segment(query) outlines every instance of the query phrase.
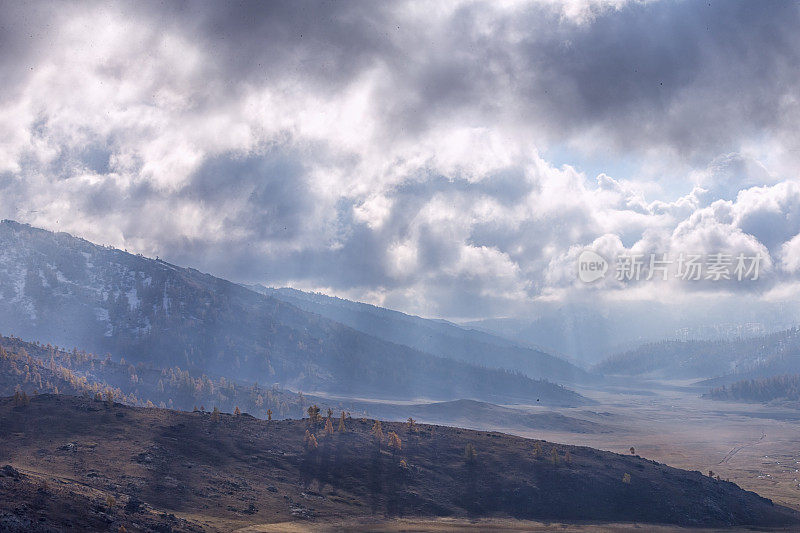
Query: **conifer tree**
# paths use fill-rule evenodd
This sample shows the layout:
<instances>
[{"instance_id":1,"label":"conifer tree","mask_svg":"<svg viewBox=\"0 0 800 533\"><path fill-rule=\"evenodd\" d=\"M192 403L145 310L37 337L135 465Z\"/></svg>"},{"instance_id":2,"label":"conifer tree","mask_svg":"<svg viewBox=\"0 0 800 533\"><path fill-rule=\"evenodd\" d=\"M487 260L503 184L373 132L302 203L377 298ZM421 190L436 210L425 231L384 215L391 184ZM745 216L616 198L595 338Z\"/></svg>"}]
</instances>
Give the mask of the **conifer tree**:
<instances>
[{"instance_id":1,"label":"conifer tree","mask_svg":"<svg viewBox=\"0 0 800 533\"><path fill-rule=\"evenodd\" d=\"M477 457L477 451L472 443L467 443L466 447L465 445L464 458L465 462L469 464L475 464Z\"/></svg>"},{"instance_id":2,"label":"conifer tree","mask_svg":"<svg viewBox=\"0 0 800 533\"><path fill-rule=\"evenodd\" d=\"M383 434L381 422L376 420L371 430L371 433L379 446L383 438Z\"/></svg>"},{"instance_id":3,"label":"conifer tree","mask_svg":"<svg viewBox=\"0 0 800 533\"><path fill-rule=\"evenodd\" d=\"M392 431L388 433L388 445L391 450L396 454L398 452L402 450L402 444L401 440L396 432Z\"/></svg>"},{"instance_id":4,"label":"conifer tree","mask_svg":"<svg viewBox=\"0 0 800 533\"><path fill-rule=\"evenodd\" d=\"M309 416L310 426L315 427L320 418L320 409L316 404L308 407L307 412Z\"/></svg>"},{"instance_id":5,"label":"conifer tree","mask_svg":"<svg viewBox=\"0 0 800 533\"><path fill-rule=\"evenodd\" d=\"M317 450L318 445L316 437L307 430L306 431L304 437L304 445L307 451Z\"/></svg>"},{"instance_id":6,"label":"conifer tree","mask_svg":"<svg viewBox=\"0 0 800 533\"><path fill-rule=\"evenodd\" d=\"M542 455L543 451L542 448L541 443L537 441L537 442L534 443L534 448L533 452L536 459L539 459Z\"/></svg>"}]
</instances>

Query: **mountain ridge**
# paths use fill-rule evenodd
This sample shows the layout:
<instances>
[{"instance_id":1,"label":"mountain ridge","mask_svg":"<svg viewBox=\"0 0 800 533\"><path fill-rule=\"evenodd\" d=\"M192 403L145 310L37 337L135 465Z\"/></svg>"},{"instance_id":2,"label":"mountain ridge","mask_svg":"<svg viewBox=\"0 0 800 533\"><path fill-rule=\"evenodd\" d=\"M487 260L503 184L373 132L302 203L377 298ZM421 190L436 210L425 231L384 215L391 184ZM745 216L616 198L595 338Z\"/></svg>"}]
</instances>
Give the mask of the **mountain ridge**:
<instances>
[{"instance_id":1,"label":"mountain ridge","mask_svg":"<svg viewBox=\"0 0 800 533\"><path fill-rule=\"evenodd\" d=\"M585 382L594 379L584 369L565 359L522 344L517 341L439 319L427 319L374 305L322 294L306 292L291 288L269 288L262 285L247 285L251 289L274 297L310 312L316 313L363 332L367 332L390 342L401 344L438 356L484 366L522 372L564 382Z\"/></svg>"},{"instance_id":2,"label":"mountain ridge","mask_svg":"<svg viewBox=\"0 0 800 533\"><path fill-rule=\"evenodd\" d=\"M474 398L492 401L541 399L545 403L576 405L587 401L579 395L553 383L504 370L492 369L449 360L380 339L226 280L188 268L98 245L65 233L55 233L10 221L0 222L0 330L21 337L123 357L132 362L156 362L158 367L177 366L197 372L253 382L279 383L282 387L389 398L428 397L439 400Z\"/></svg>"}]
</instances>

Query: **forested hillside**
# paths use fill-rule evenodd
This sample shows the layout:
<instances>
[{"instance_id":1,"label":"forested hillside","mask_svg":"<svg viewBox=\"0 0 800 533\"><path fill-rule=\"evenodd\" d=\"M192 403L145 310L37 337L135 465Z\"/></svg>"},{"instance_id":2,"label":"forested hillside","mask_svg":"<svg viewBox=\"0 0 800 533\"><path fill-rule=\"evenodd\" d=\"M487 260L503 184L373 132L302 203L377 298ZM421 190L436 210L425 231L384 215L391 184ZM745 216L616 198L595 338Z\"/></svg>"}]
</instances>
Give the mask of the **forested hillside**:
<instances>
[{"instance_id":1,"label":"forested hillside","mask_svg":"<svg viewBox=\"0 0 800 533\"><path fill-rule=\"evenodd\" d=\"M566 360L507 339L477 330L458 326L447 321L425 319L376 306L321 294L305 292L289 288L274 289L253 285L254 290L287 302L307 311L319 314L358 330L394 343L405 345L427 353L482 366L512 370L557 381L578 382L591 380L593 376Z\"/></svg>"},{"instance_id":2,"label":"forested hillside","mask_svg":"<svg viewBox=\"0 0 800 533\"><path fill-rule=\"evenodd\" d=\"M730 400L761 403L775 401L800 402L800 374L785 375L739 381L713 389L710 393L710 397L717 400Z\"/></svg>"},{"instance_id":3,"label":"forested hillside","mask_svg":"<svg viewBox=\"0 0 800 533\"><path fill-rule=\"evenodd\" d=\"M669 341L647 344L633 350L613 356L593 368L597 372L616 375L645 375L670 378L707 378L724 376L726 381L735 381L747 377L764 377L781 373L800 372L800 330L793 328L784 331L768 335L731 341Z\"/></svg>"},{"instance_id":4,"label":"forested hillside","mask_svg":"<svg viewBox=\"0 0 800 533\"><path fill-rule=\"evenodd\" d=\"M54 346L28 343L16 338L0 337L0 396L9 396L19 391L29 396L46 393L96 397L131 405L168 408L189 411L196 409L210 411L215 407L232 413L236 408L262 418L301 417L314 399L272 387L267 389L257 385L245 385L221 378L214 379L204 375L197 376L179 367L160 369L141 363L134 365L76 350L66 351Z\"/></svg>"},{"instance_id":5,"label":"forested hillside","mask_svg":"<svg viewBox=\"0 0 800 533\"><path fill-rule=\"evenodd\" d=\"M406 399L424 397L440 400L464 398L535 401L560 405L581 404L582 397L553 383L502 370L490 369L442 358L374 337L230 282L190 269L100 246L62 233L53 233L4 220L0 225L0 330L24 338L66 346L77 346L95 353L111 353L114 360L151 364L154 368L179 367L199 376L204 374L227 379L272 384L291 389Z\"/></svg>"}]
</instances>

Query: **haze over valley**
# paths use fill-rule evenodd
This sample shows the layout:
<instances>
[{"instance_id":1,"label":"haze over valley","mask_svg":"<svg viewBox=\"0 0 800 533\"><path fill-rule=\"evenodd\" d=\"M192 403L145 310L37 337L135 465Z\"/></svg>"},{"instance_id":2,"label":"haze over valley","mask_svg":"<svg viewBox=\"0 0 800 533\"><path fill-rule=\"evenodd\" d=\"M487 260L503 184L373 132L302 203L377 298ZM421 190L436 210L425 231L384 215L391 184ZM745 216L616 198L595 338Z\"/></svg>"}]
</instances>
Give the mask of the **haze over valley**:
<instances>
[{"instance_id":1,"label":"haze over valley","mask_svg":"<svg viewBox=\"0 0 800 533\"><path fill-rule=\"evenodd\" d=\"M103 1L0 0L0 452L0 532L239 532L563 531L567 532L800 531L800 265L800 2L623 0L386 0Z\"/></svg>"}]
</instances>

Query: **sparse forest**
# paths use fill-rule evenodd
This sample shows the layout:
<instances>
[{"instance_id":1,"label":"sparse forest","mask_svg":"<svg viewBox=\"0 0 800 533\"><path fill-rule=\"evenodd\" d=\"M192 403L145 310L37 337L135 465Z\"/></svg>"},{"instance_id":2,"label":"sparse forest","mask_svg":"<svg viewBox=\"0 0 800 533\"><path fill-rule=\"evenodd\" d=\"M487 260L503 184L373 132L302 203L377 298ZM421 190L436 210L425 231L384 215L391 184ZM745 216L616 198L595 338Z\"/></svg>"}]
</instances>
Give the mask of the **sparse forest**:
<instances>
[{"instance_id":1,"label":"sparse forest","mask_svg":"<svg viewBox=\"0 0 800 533\"><path fill-rule=\"evenodd\" d=\"M25 342L13 337L0 337L0 395L9 396L19 389L29 395L44 393L110 397L115 401L137 406L157 407L191 411L200 407L216 407L230 413L237 408L260 418L267 418L272 415L282 418L302 416L308 401L305 396L273 388L264 388L257 385L244 385L224 378L212 379L205 375L196 376L178 367L159 369L140 363L136 365L113 361L108 357L103 358L78 350L67 351L54 346Z\"/></svg>"},{"instance_id":2,"label":"sparse forest","mask_svg":"<svg viewBox=\"0 0 800 533\"><path fill-rule=\"evenodd\" d=\"M710 397L717 400L730 400L750 402L766 402L777 401L800 402L800 374L785 375L739 381L731 384L715 388L710 392Z\"/></svg>"}]
</instances>

